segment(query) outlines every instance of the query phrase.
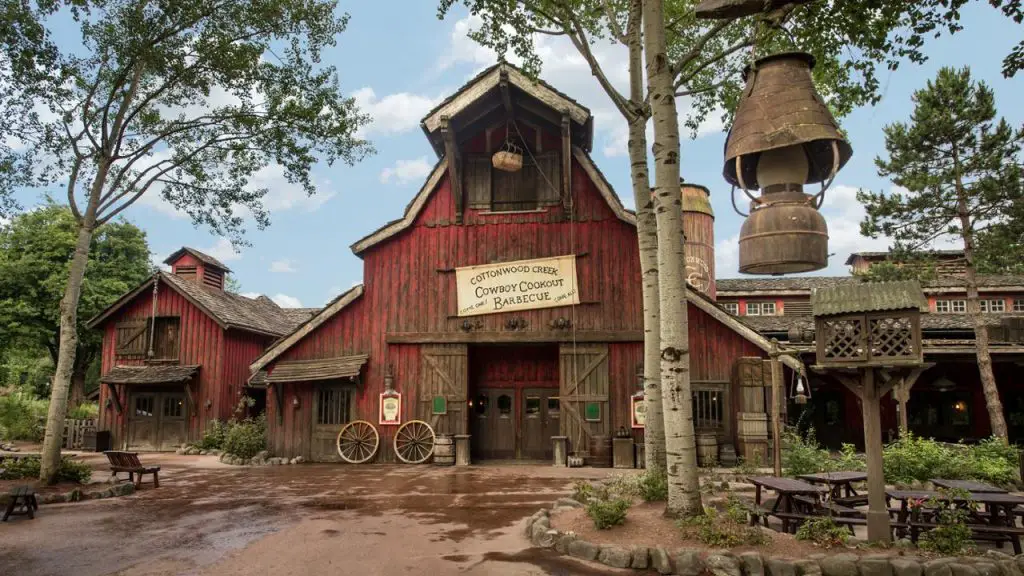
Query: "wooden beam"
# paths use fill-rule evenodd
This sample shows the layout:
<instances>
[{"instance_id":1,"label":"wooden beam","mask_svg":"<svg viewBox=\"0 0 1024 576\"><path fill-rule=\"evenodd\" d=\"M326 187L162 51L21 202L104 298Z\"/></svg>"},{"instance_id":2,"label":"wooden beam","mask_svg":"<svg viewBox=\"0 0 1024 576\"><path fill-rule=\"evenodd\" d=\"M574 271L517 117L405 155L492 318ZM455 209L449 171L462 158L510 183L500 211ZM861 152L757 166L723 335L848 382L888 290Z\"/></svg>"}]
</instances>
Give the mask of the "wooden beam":
<instances>
[{"instance_id":1,"label":"wooden beam","mask_svg":"<svg viewBox=\"0 0 1024 576\"><path fill-rule=\"evenodd\" d=\"M495 331L481 332L463 332L406 332L390 333L386 335L386 342L390 344L448 344L463 343L467 344L482 343L553 343L574 342L574 335L570 332L550 331L500 332ZM643 342L643 330L593 330L575 332L575 342L585 343L606 342Z\"/></svg>"},{"instance_id":2,"label":"wooden beam","mask_svg":"<svg viewBox=\"0 0 1024 576\"><path fill-rule=\"evenodd\" d=\"M460 167L462 162L459 157L458 148L455 143L455 133L451 130L448 116L442 116L441 121L441 133L445 147L445 154L448 160L448 175L452 193L455 201L456 219L456 224L462 224L463 208L463 193Z\"/></svg>"},{"instance_id":3,"label":"wooden beam","mask_svg":"<svg viewBox=\"0 0 1024 576\"><path fill-rule=\"evenodd\" d=\"M278 425L283 425L284 399L283 390L283 384L270 384L274 390L276 401L276 413Z\"/></svg>"},{"instance_id":4,"label":"wooden beam","mask_svg":"<svg viewBox=\"0 0 1024 576\"><path fill-rule=\"evenodd\" d=\"M115 385L111 383L107 382L108 391L113 401L114 407L117 413L121 414L123 410L118 391Z\"/></svg>"},{"instance_id":5,"label":"wooden beam","mask_svg":"<svg viewBox=\"0 0 1024 576\"><path fill-rule=\"evenodd\" d=\"M862 382L862 411L864 428L865 448L867 464L869 509L867 515L868 540L874 542L888 542L891 537L889 515L885 500L885 484L882 455L882 439L879 401L880 395L876 387L874 368L863 369Z\"/></svg>"},{"instance_id":6,"label":"wooden beam","mask_svg":"<svg viewBox=\"0 0 1024 576\"><path fill-rule=\"evenodd\" d=\"M196 406L195 399L192 393L191 387L189 382L184 382L184 389L189 406L190 410L190 415L197 416L197 411Z\"/></svg>"},{"instance_id":7,"label":"wooden beam","mask_svg":"<svg viewBox=\"0 0 1024 576\"><path fill-rule=\"evenodd\" d=\"M562 115L561 122L562 150L562 180L561 187L563 207L570 220L574 219L573 210L573 202L571 186L572 153L571 146L571 121L567 113Z\"/></svg>"},{"instance_id":8,"label":"wooden beam","mask_svg":"<svg viewBox=\"0 0 1024 576\"><path fill-rule=\"evenodd\" d=\"M514 120L514 110L512 104L509 82L508 69L501 69L499 76L499 88L504 109L508 120Z\"/></svg>"},{"instance_id":9,"label":"wooden beam","mask_svg":"<svg viewBox=\"0 0 1024 576\"><path fill-rule=\"evenodd\" d=\"M782 477L781 438L781 394L783 375L782 365L779 360L779 348L777 340L771 339L769 355L771 359L771 373L772 401L771 410L773 446L773 461L774 473L776 477Z\"/></svg>"}]
</instances>

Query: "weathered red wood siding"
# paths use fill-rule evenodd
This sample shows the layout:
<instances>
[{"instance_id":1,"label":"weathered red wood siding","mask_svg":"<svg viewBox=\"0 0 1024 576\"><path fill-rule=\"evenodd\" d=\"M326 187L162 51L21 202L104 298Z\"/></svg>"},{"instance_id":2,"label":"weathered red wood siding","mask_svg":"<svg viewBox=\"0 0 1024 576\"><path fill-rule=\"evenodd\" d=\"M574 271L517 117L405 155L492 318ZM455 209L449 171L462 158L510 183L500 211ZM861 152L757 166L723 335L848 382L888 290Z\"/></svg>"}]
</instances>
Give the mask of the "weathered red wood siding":
<instances>
[{"instance_id":1,"label":"weathered red wood siding","mask_svg":"<svg viewBox=\"0 0 1024 576\"><path fill-rule=\"evenodd\" d=\"M222 356L224 361L220 387L222 395L222 404L233 410L242 396L243 388L250 375L249 364L261 354L274 339L266 336L236 329L232 329L225 332L225 336L222 340L224 348Z\"/></svg>"},{"instance_id":2,"label":"weathered red wood siding","mask_svg":"<svg viewBox=\"0 0 1024 576\"><path fill-rule=\"evenodd\" d=\"M198 391L193 383L196 407L192 412L189 430L190 439L196 439L211 418L229 418L232 405L220 384L222 371L225 361L223 331L215 321L161 280L158 292L157 316L176 316L180 318L180 332L179 363L183 365L201 365L198 376ZM116 324L124 320L150 318L152 303L152 291L146 290L115 313L103 325L103 339L101 373L105 374L116 365L140 365L145 362L142 358L120 359L115 358ZM130 408L127 402L127 389L131 386L123 386L121 401L124 412L118 414L113 406L105 407L109 389L104 384L100 392L100 429L112 431L114 446L120 446L126 432L126 413ZM206 408L207 399L211 401L211 409Z\"/></svg>"}]
</instances>

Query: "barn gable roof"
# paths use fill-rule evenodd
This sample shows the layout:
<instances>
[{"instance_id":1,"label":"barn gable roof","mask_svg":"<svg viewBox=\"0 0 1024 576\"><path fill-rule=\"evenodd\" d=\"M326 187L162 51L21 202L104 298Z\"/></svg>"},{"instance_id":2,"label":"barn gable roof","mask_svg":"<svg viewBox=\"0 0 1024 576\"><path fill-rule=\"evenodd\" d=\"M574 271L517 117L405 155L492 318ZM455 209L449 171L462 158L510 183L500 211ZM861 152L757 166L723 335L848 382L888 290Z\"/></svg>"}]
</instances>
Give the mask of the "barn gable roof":
<instances>
[{"instance_id":1,"label":"barn gable roof","mask_svg":"<svg viewBox=\"0 0 1024 576\"><path fill-rule=\"evenodd\" d=\"M164 264L173 265L184 253L188 253L203 263L208 264L227 272L232 272L227 266L217 259L196 249L188 247L183 247L171 254L164 260Z\"/></svg>"},{"instance_id":2,"label":"barn gable roof","mask_svg":"<svg viewBox=\"0 0 1024 576\"><path fill-rule=\"evenodd\" d=\"M292 309L281 308L267 298L250 299L244 296L205 287L196 282L182 278L174 274L161 271L153 275L134 290L125 294L110 306L87 322L86 327L96 328L133 299L148 289L159 279L213 319L224 329L233 328L274 336L280 336L288 333L311 316L317 309L304 308Z\"/></svg>"}]
</instances>

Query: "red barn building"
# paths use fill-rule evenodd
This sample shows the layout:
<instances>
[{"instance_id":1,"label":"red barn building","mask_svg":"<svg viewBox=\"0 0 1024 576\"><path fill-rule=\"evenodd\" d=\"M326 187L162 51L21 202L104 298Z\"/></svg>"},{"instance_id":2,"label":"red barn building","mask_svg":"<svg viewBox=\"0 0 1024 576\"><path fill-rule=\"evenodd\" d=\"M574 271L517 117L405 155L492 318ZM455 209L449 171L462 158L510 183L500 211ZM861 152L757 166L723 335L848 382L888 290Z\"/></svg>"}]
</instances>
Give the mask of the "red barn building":
<instances>
[{"instance_id":1,"label":"red barn building","mask_svg":"<svg viewBox=\"0 0 1024 576\"><path fill-rule=\"evenodd\" d=\"M402 395L400 421L425 420L439 433L468 434L475 457L540 459L551 456L552 436L567 436L571 451L587 451L593 439L631 426L630 402L642 370L643 327L639 261L634 213L627 211L591 159L592 117L588 110L544 82L534 82L508 64L488 68L428 114L421 124L440 160L400 219L390 222L351 246L364 263L364 284L347 291L270 348L252 364L253 381L266 382L269 446L274 455L323 461L339 459L335 439L345 422L367 419L380 431L379 461L395 460L392 441L397 425L381 425L381 395L389 386ZM758 366L769 341L716 306L709 294L690 293L691 373L697 429L730 443L737 433L732 416L742 408L739 388L743 358L753 357ZM694 232L690 273L693 284L713 295L712 217L705 190L690 186L686 203ZM503 150L522 152L522 167L514 172L493 167L492 155Z\"/></svg>"},{"instance_id":2,"label":"red barn building","mask_svg":"<svg viewBox=\"0 0 1024 576\"><path fill-rule=\"evenodd\" d=\"M254 300L223 290L228 268L216 259L191 248L181 248L164 261L171 266L171 273L158 272L87 323L89 327L103 330L99 429L111 432L113 446L139 450L172 450L184 443L197 441L211 419L227 420L232 416L249 375L248 365L266 349L268 345L311 316L312 309L282 309L264 295Z\"/></svg>"}]
</instances>

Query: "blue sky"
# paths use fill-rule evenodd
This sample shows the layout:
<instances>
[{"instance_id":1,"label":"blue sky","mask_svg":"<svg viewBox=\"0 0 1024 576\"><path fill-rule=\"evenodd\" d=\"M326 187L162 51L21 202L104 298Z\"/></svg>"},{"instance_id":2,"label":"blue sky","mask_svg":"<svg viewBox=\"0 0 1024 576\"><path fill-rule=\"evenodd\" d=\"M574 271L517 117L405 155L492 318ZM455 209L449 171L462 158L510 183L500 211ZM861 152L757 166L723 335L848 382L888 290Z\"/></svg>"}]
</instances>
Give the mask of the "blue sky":
<instances>
[{"instance_id":1,"label":"blue sky","mask_svg":"<svg viewBox=\"0 0 1024 576\"><path fill-rule=\"evenodd\" d=\"M227 242L192 224L153 196L127 210L126 218L146 230L154 256L160 259L185 244L210 253L227 262L245 293L265 293L283 305L317 306L362 280L362 261L352 254L348 245L387 222L399 217L437 159L419 127L419 120L437 102L496 59L464 36L471 23L463 12L452 13L444 22L436 19L436 2L407 0L403 2L342 2L342 8L351 14L350 26L324 60L338 67L344 91L353 95L375 119L364 134L377 147L377 153L356 166L319 166L315 176L321 192L310 199L283 179L280 170L272 168L259 173L256 183L270 187L271 226L262 232L250 226L247 236L252 245L235 254ZM1024 75L1008 81L999 74L1002 57L1021 39L1023 29L983 3L975 3L961 15L966 30L955 36L932 41L926 46L931 60L923 66L905 64L895 73L881 74L884 97L878 106L860 109L842 121L854 148L854 156L839 177L823 208L831 234L829 274L846 274L843 262L850 251L886 248L886 241L860 238L857 225L863 213L853 195L859 187L888 191L892 184L876 176L873 160L883 148L882 125L907 119L911 110L910 95L943 65L971 66L974 76L994 88L1001 113L1014 125L1024 124L1024 113L1020 106ZM594 159L628 206L632 206L625 146L625 125L574 50L557 40L544 38L539 46L545 62L542 78L586 105L595 113ZM720 126L710 126L698 139L683 141L682 174L687 181L709 186L716 215L718 277L737 277L736 239L742 219L733 212L721 171L724 136ZM596 51L614 82L625 84L625 52L603 45ZM21 197L27 207L38 201L37 193Z\"/></svg>"}]
</instances>

